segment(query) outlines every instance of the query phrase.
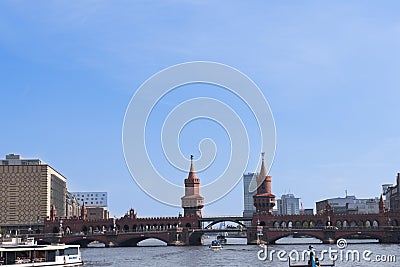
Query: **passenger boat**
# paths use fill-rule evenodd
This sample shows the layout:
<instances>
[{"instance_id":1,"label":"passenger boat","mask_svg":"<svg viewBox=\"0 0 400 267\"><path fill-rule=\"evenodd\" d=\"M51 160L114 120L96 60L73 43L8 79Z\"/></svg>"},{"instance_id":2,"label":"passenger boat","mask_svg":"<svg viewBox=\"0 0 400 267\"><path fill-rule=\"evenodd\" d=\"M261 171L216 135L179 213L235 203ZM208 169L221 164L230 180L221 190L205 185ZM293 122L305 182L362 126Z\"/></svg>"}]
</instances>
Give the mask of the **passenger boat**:
<instances>
[{"instance_id":1,"label":"passenger boat","mask_svg":"<svg viewBox=\"0 0 400 267\"><path fill-rule=\"evenodd\" d=\"M212 250L221 250L222 248L221 242L218 240L214 240L210 243L212 244L208 247Z\"/></svg>"},{"instance_id":2,"label":"passenger boat","mask_svg":"<svg viewBox=\"0 0 400 267\"><path fill-rule=\"evenodd\" d=\"M13 238L11 242L2 242L0 245L0 265L6 267L6 266L19 267L48 266L80 266L84 264L81 257L80 246L76 245L55 244L49 245L38 245L32 238L28 238L26 242L22 242L21 238Z\"/></svg>"}]
</instances>

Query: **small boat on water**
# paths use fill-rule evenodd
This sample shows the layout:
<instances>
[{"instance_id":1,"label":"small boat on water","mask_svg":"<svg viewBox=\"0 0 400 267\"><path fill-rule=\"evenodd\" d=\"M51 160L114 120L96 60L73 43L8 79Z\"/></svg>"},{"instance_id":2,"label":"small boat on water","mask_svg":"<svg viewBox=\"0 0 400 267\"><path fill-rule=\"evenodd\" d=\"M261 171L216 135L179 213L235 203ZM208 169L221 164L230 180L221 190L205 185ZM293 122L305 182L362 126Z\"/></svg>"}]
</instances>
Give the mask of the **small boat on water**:
<instances>
[{"instance_id":1,"label":"small boat on water","mask_svg":"<svg viewBox=\"0 0 400 267\"><path fill-rule=\"evenodd\" d=\"M4 242L0 243L0 266L21 267L44 266L61 266L59 267L68 266L80 266L84 264L81 257L80 246L76 245L55 244L49 245L37 245L33 238L29 238L24 242L19 238L14 238L9 242Z\"/></svg>"},{"instance_id":2,"label":"small boat on water","mask_svg":"<svg viewBox=\"0 0 400 267\"><path fill-rule=\"evenodd\" d=\"M221 242L218 240L213 240L210 245L209 248L212 250L221 250L222 248Z\"/></svg>"},{"instance_id":3,"label":"small boat on water","mask_svg":"<svg viewBox=\"0 0 400 267\"><path fill-rule=\"evenodd\" d=\"M226 236L225 234L221 234L217 236L217 239L221 244L225 245L227 242Z\"/></svg>"}]
</instances>

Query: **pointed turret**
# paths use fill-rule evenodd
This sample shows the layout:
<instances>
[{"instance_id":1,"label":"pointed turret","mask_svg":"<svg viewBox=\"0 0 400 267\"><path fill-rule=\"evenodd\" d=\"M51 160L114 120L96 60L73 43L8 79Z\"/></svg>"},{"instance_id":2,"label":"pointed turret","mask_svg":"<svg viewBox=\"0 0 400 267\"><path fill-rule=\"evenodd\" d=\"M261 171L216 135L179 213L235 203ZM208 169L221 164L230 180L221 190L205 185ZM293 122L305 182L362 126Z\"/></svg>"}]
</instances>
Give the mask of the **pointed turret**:
<instances>
[{"instance_id":1,"label":"pointed turret","mask_svg":"<svg viewBox=\"0 0 400 267\"><path fill-rule=\"evenodd\" d=\"M187 217L195 216L198 217L202 217L201 209L204 207L204 198L200 194L200 180L201 179L197 178L193 162L193 155L190 156L191 161L190 170L188 176L184 181L185 185L185 195L181 199L182 203L182 207L184 210L184 216Z\"/></svg>"},{"instance_id":2,"label":"pointed turret","mask_svg":"<svg viewBox=\"0 0 400 267\"><path fill-rule=\"evenodd\" d=\"M193 160L193 155L190 156L191 162L189 174L187 179L189 180L193 180L197 179L196 174L194 167Z\"/></svg>"},{"instance_id":3,"label":"pointed turret","mask_svg":"<svg viewBox=\"0 0 400 267\"><path fill-rule=\"evenodd\" d=\"M84 201L83 201L81 209L81 218L82 220L86 220L87 218L87 211Z\"/></svg>"},{"instance_id":4,"label":"pointed turret","mask_svg":"<svg viewBox=\"0 0 400 267\"><path fill-rule=\"evenodd\" d=\"M257 212L265 212L271 214L273 213L273 208L275 205L275 195L272 194L272 185L271 187L272 181L272 177L267 175L267 172L264 161L264 153L262 153L262 160L260 172L257 178L257 183L258 187L257 190L257 194L253 196L254 202L254 204Z\"/></svg>"},{"instance_id":5,"label":"pointed turret","mask_svg":"<svg viewBox=\"0 0 400 267\"><path fill-rule=\"evenodd\" d=\"M51 205L50 210L50 219L51 221L55 221L56 219L56 215L57 213L55 205L53 205L55 204Z\"/></svg>"}]
</instances>

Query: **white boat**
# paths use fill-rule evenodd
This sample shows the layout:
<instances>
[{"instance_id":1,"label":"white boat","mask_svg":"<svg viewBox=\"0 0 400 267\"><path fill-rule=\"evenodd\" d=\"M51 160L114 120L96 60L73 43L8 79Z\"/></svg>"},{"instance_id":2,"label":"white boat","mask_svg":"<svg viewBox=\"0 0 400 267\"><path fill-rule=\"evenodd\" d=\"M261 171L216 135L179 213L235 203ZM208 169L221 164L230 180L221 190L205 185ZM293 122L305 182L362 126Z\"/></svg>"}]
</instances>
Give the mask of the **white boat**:
<instances>
[{"instance_id":1,"label":"white boat","mask_svg":"<svg viewBox=\"0 0 400 267\"><path fill-rule=\"evenodd\" d=\"M2 242L0 245L0 266L24 267L43 266L80 266L84 264L81 257L80 246L76 245L55 244L49 245L39 245L31 238L24 242L22 242L20 238L13 238L11 242Z\"/></svg>"},{"instance_id":2,"label":"white boat","mask_svg":"<svg viewBox=\"0 0 400 267\"><path fill-rule=\"evenodd\" d=\"M221 250L222 248L221 242L218 240L213 240L210 245L209 248L212 250Z\"/></svg>"}]
</instances>

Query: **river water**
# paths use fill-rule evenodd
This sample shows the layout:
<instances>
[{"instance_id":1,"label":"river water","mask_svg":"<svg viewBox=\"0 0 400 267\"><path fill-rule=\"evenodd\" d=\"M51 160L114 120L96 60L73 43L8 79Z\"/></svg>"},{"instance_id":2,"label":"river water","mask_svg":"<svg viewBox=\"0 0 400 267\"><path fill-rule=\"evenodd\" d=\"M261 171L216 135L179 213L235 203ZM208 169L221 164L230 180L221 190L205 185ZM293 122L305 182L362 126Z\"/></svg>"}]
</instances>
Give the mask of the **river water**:
<instances>
[{"instance_id":1,"label":"river water","mask_svg":"<svg viewBox=\"0 0 400 267\"><path fill-rule=\"evenodd\" d=\"M224 246L222 250L217 251L213 251L207 248L212 239L204 239L205 246L193 246L171 247L161 245L157 240L150 240L142 241L138 247L100 248L81 248L82 256L86 266L114 266L118 267L133 266L270 266L274 267L285 266L289 266L287 259L289 252L292 258L296 258L296 251L299 255L299 260L302 260L302 252L308 248L308 245L302 244L292 244L301 241L292 239L283 240L282 242L287 244L270 245L268 248L268 255L273 256L263 260L265 250L258 246L252 245L245 245L245 239L228 239L228 244ZM366 267L386 266L391 267L400 266L400 245L396 244L380 244L376 243L358 244L349 242L346 247L339 249L336 244L332 245L320 244L313 244L317 256L321 257L321 251L326 250L323 263L333 263L328 258L328 253L331 249L331 256L337 256L336 266L351 267L355 266ZM305 240L310 243L319 241ZM357 253L360 257L357 261ZM304 261L295 264L304 263Z\"/></svg>"}]
</instances>

